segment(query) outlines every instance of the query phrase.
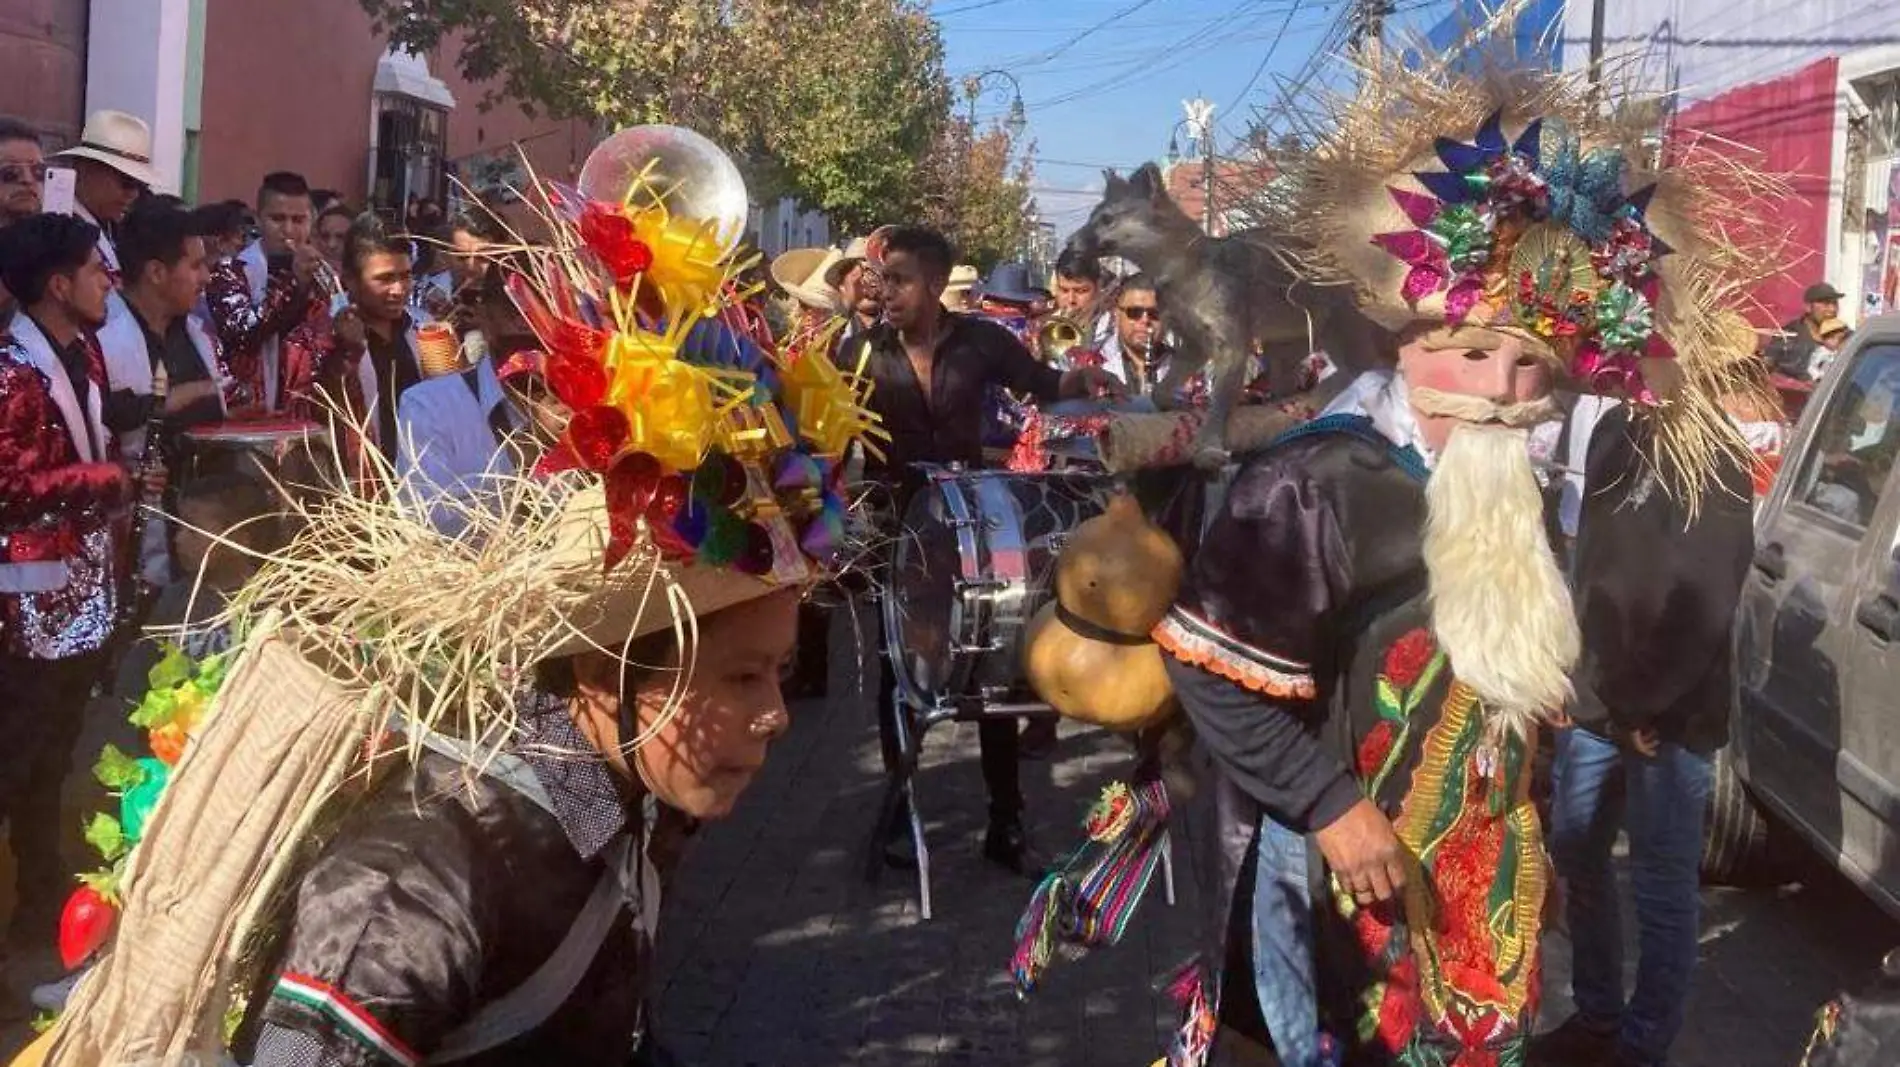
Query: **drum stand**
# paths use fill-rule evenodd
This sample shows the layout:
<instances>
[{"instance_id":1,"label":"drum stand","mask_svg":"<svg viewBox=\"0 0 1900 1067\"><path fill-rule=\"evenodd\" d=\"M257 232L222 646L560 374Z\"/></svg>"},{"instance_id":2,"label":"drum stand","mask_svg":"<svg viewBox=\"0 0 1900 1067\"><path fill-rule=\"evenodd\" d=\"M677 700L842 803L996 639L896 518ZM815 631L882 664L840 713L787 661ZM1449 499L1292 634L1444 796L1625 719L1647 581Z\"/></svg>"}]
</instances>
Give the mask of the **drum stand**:
<instances>
[{"instance_id":1,"label":"drum stand","mask_svg":"<svg viewBox=\"0 0 1900 1067\"><path fill-rule=\"evenodd\" d=\"M1044 703L995 703L976 696L959 697L948 703L929 703L910 690L901 672L893 672L896 677L891 709L897 752L896 765L890 770L867 853L866 880L875 883L883 873L885 844L901 812L908 810L908 828L916 859L920 913L926 921L933 917L930 855L914 784L925 737L931 727L947 721L977 721L993 717L1018 718L1054 710ZM1172 853L1172 835L1163 835L1161 847L1161 869L1165 902L1171 907L1177 902Z\"/></svg>"}]
</instances>

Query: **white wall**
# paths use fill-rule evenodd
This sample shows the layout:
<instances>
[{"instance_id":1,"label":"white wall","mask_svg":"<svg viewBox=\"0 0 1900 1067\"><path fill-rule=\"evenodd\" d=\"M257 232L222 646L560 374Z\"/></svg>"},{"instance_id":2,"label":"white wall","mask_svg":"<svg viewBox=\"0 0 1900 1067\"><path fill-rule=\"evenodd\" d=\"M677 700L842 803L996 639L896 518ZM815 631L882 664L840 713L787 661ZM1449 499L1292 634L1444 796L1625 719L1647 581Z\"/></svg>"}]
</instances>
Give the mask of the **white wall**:
<instances>
[{"instance_id":1,"label":"white wall","mask_svg":"<svg viewBox=\"0 0 1900 1067\"><path fill-rule=\"evenodd\" d=\"M820 247L833 243L829 219L823 212L804 209L792 198L782 198L775 203L763 206L753 205L748 226L752 241L769 258L791 249L806 247Z\"/></svg>"},{"instance_id":2,"label":"white wall","mask_svg":"<svg viewBox=\"0 0 1900 1067\"><path fill-rule=\"evenodd\" d=\"M1606 71L1612 76L1628 74L1649 90L1679 89L1683 104L1718 95L1728 87L1772 79L1828 55L1848 57L1900 43L1900 4L1890 0L1605 0ZM1592 0L1573 0L1566 12L1564 60L1568 69L1581 70L1588 66Z\"/></svg>"},{"instance_id":3,"label":"white wall","mask_svg":"<svg viewBox=\"0 0 1900 1067\"><path fill-rule=\"evenodd\" d=\"M151 125L154 142L153 165L159 174L159 191L176 192L181 188L185 140L187 66L189 59L191 0L91 0L87 62L86 111L113 109L135 115Z\"/></svg>"}]
</instances>

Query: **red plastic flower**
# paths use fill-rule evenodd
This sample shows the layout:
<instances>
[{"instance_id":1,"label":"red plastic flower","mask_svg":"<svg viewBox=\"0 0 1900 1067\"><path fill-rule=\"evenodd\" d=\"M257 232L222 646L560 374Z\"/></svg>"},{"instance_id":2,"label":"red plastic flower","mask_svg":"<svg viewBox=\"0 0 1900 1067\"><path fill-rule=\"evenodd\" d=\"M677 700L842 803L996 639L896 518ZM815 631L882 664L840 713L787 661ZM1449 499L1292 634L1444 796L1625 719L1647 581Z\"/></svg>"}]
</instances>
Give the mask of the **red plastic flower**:
<instances>
[{"instance_id":1,"label":"red plastic flower","mask_svg":"<svg viewBox=\"0 0 1900 1067\"><path fill-rule=\"evenodd\" d=\"M1386 678L1392 685L1402 689L1416 682L1437 651L1428 630L1418 627L1401 636L1387 651L1383 671Z\"/></svg>"},{"instance_id":2,"label":"red plastic flower","mask_svg":"<svg viewBox=\"0 0 1900 1067\"><path fill-rule=\"evenodd\" d=\"M558 399L570 410L578 411L601 404L606 396L608 385L606 371L599 361L589 356L557 351L548 361L546 376L550 388Z\"/></svg>"},{"instance_id":3,"label":"red plastic flower","mask_svg":"<svg viewBox=\"0 0 1900 1067\"><path fill-rule=\"evenodd\" d=\"M590 202L583 211L579 226L579 233L582 240L605 264L621 287L630 286L636 277L651 267L653 260L652 250L636 236L632 221L621 211L596 202Z\"/></svg>"},{"instance_id":4,"label":"red plastic flower","mask_svg":"<svg viewBox=\"0 0 1900 1067\"><path fill-rule=\"evenodd\" d=\"M630 437L631 428L626 415L617 409L609 407L592 407L575 412L567 427L566 440L575 455L590 470L604 472L610 462Z\"/></svg>"}]
</instances>

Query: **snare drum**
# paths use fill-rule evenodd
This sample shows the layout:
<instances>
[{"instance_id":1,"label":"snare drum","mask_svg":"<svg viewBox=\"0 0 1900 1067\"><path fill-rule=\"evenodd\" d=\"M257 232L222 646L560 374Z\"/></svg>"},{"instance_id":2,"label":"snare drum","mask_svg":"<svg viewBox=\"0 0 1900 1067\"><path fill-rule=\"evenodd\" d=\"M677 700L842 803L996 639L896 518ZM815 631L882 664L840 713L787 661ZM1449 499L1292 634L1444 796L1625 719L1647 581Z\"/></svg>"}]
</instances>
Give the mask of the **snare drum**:
<instances>
[{"instance_id":1,"label":"snare drum","mask_svg":"<svg viewBox=\"0 0 1900 1067\"><path fill-rule=\"evenodd\" d=\"M320 426L290 418L201 425L182 431L170 513L179 520L170 531L175 573L208 592L231 593L254 571L261 556L283 549L296 533L296 522L285 498L313 492L320 468L312 456L327 436Z\"/></svg>"},{"instance_id":2,"label":"snare drum","mask_svg":"<svg viewBox=\"0 0 1900 1067\"><path fill-rule=\"evenodd\" d=\"M294 417L213 423L190 428L181 435L188 451L183 481L220 474L235 474L252 479L262 470L281 482L305 480L319 468L316 459L329 437L318 423Z\"/></svg>"},{"instance_id":3,"label":"snare drum","mask_svg":"<svg viewBox=\"0 0 1900 1067\"><path fill-rule=\"evenodd\" d=\"M1106 475L1065 471L1036 474L950 469L930 469L928 485L914 496L894 546L883 615L900 697L926 713L947 714L970 702L1024 706L1039 703L1027 683L1021 663L1023 637L1029 621L1052 593L1054 564L1072 530L1105 509L1114 482Z\"/></svg>"}]
</instances>

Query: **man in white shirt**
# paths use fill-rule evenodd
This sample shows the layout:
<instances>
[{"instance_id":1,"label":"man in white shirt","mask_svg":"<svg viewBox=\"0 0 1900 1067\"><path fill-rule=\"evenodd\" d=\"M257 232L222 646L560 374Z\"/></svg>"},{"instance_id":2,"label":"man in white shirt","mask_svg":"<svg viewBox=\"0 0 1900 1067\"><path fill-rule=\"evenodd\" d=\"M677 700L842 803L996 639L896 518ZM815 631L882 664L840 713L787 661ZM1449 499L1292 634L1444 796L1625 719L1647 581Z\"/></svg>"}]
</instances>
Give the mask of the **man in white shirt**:
<instances>
[{"instance_id":1,"label":"man in white shirt","mask_svg":"<svg viewBox=\"0 0 1900 1067\"><path fill-rule=\"evenodd\" d=\"M152 166L152 137L148 125L141 119L119 111L102 110L89 115L78 143L52 157L75 171L74 199L76 215L100 228L99 250L107 269L116 284L120 282L120 264L112 234L136 200L156 183L157 175Z\"/></svg>"},{"instance_id":2,"label":"man in white shirt","mask_svg":"<svg viewBox=\"0 0 1900 1067\"><path fill-rule=\"evenodd\" d=\"M404 391L397 406L397 472L404 488L429 509L437 528L453 532L467 525L466 508L495 493L499 480L535 463L541 448L557 434L560 417L543 387L540 362L533 358L536 339L503 290L500 269L491 269L468 306L490 346L489 355L464 371L431 378Z\"/></svg>"}]
</instances>

